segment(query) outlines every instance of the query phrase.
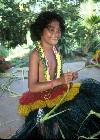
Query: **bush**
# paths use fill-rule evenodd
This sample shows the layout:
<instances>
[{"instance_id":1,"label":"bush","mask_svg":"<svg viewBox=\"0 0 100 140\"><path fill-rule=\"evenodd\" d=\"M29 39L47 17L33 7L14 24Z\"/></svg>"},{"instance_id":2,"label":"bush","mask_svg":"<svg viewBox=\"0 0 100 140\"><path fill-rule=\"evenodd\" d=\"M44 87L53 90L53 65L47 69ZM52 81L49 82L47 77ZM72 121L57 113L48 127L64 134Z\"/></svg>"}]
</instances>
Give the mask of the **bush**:
<instances>
[{"instance_id":1,"label":"bush","mask_svg":"<svg viewBox=\"0 0 100 140\"><path fill-rule=\"evenodd\" d=\"M4 47L6 46L2 46L0 43L0 56L4 57L5 58L8 56L9 52L10 51L6 48Z\"/></svg>"}]
</instances>

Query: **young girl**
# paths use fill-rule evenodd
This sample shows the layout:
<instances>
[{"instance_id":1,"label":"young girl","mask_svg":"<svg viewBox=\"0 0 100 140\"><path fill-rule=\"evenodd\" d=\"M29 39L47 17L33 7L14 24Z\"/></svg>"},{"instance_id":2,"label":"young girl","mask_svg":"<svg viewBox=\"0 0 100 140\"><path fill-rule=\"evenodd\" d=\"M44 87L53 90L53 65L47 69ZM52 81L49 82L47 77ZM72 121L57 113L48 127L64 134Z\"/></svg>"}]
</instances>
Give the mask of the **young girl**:
<instances>
[{"instance_id":1,"label":"young girl","mask_svg":"<svg viewBox=\"0 0 100 140\"><path fill-rule=\"evenodd\" d=\"M18 131L13 138L32 138L36 137L36 138L40 137L48 139L53 138L51 139L64 138L72 138L76 137L76 133L78 132L80 125L87 115L91 109L95 108L97 112L99 108L100 110L100 105L97 98L99 98L100 96L98 92L100 92L100 83L96 81L90 79L86 80L81 83L76 83L72 84L72 82L78 78L78 73L72 72L62 73L62 63L60 54L57 48L57 44L59 40L64 33L65 29L64 21L60 15L55 12L46 11L41 13L40 14L30 28L31 33L31 37L33 41L37 41L36 47L30 56L29 66L29 70L28 83L29 91L23 94L19 101L20 105L19 106L19 114L25 117L25 124L22 130ZM55 113L61 112L61 111L65 110L67 111L48 120L41 124L35 125L37 121L47 113L56 105L60 102L63 97L64 97L60 105L54 112ZM91 102L97 99L97 104L93 102L91 105ZM94 124L97 125L97 122ZM94 95L94 99L92 98ZM90 130L89 133L90 135Z\"/></svg>"}]
</instances>

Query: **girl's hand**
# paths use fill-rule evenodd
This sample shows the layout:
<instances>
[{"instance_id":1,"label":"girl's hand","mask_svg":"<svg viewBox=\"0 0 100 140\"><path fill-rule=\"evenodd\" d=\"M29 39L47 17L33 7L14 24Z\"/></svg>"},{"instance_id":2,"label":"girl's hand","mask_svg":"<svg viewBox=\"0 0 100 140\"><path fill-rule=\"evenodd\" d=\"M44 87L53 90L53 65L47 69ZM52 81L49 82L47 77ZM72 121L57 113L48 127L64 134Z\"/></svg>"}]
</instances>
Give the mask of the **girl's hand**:
<instances>
[{"instance_id":1,"label":"girl's hand","mask_svg":"<svg viewBox=\"0 0 100 140\"><path fill-rule=\"evenodd\" d=\"M76 80L78 77L78 72L73 72L73 79L71 80Z\"/></svg>"},{"instance_id":2,"label":"girl's hand","mask_svg":"<svg viewBox=\"0 0 100 140\"><path fill-rule=\"evenodd\" d=\"M67 84L72 81L74 77L73 78L73 73L71 72L67 72L69 73L65 73L61 76L62 82L63 84Z\"/></svg>"},{"instance_id":3,"label":"girl's hand","mask_svg":"<svg viewBox=\"0 0 100 140\"><path fill-rule=\"evenodd\" d=\"M61 77L63 85L64 84L68 84L69 82L73 82L72 81L77 79L78 77L78 73L76 72L67 72L69 73L64 73Z\"/></svg>"}]
</instances>

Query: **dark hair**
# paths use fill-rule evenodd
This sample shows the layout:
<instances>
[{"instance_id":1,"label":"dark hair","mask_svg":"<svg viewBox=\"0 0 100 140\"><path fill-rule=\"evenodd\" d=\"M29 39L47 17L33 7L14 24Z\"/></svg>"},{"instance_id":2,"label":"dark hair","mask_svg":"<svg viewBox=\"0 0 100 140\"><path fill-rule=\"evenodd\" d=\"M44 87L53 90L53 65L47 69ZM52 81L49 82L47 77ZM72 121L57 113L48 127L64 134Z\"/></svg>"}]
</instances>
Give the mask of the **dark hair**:
<instances>
[{"instance_id":1,"label":"dark hair","mask_svg":"<svg viewBox=\"0 0 100 140\"><path fill-rule=\"evenodd\" d=\"M39 15L33 24L32 23L30 27L31 39L34 41L39 41L41 38L41 36L45 27L50 23L55 20L59 22L61 30L61 34L62 33L65 31L65 27L63 18L58 14L54 11L46 11L39 14Z\"/></svg>"}]
</instances>

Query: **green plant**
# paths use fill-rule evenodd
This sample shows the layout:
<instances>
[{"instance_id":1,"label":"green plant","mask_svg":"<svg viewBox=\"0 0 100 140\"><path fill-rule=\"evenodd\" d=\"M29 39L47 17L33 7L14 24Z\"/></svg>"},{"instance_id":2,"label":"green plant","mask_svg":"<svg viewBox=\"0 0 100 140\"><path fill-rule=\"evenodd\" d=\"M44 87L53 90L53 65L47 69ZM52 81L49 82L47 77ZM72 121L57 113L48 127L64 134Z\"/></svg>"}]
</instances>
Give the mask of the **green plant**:
<instances>
[{"instance_id":1,"label":"green plant","mask_svg":"<svg viewBox=\"0 0 100 140\"><path fill-rule=\"evenodd\" d=\"M4 57L4 58L8 56L9 52L10 51L6 48L5 47L5 46L0 45L0 56Z\"/></svg>"}]
</instances>

